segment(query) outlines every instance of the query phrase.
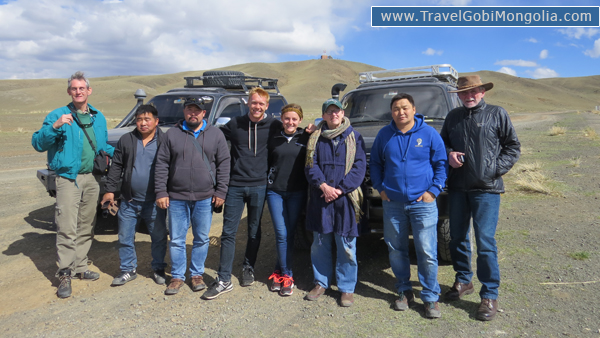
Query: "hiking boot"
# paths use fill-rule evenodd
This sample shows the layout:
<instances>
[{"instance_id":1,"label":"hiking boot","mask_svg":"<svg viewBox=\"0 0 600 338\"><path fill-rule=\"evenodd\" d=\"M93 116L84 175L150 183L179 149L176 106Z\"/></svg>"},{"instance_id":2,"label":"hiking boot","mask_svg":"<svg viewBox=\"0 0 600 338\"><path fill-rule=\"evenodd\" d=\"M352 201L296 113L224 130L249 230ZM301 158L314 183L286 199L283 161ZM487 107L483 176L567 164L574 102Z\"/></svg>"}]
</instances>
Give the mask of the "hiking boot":
<instances>
[{"instance_id":1,"label":"hiking boot","mask_svg":"<svg viewBox=\"0 0 600 338\"><path fill-rule=\"evenodd\" d=\"M204 281L203 280L203 276L192 276L191 279L191 288L194 292L202 290L206 288L206 285Z\"/></svg>"},{"instance_id":2,"label":"hiking boot","mask_svg":"<svg viewBox=\"0 0 600 338\"><path fill-rule=\"evenodd\" d=\"M412 290L407 290L400 293L399 298L395 301L394 308L395 310L399 311L403 311L408 310L414 301L414 295Z\"/></svg>"},{"instance_id":3,"label":"hiking boot","mask_svg":"<svg viewBox=\"0 0 600 338\"><path fill-rule=\"evenodd\" d=\"M164 285L166 282L166 277L164 269L158 269L153 271L153 275L152 278L156 284L160 285Z\"/></svg>"},{"instance_id":4,"label":"hiking boot","mask_svg":"<svg viewBox=\"0 0 600 338\"><path fill-rule=\"evenodd\" d=\"M476 315L476 319L483 321L488 321L493 320L497 312L497 307L498 305L497 300L493 299L484 299L486 298L482 299Z\"/></svg>"},{"instance_id":5,"label":"hiking boot","mask_svg":"<svg viewBox=\"0 0 600 338\"><path fill-rule=\"evenodd\" d=\"M180 288L184 285L184 281L182 279L174 278L172 279L171 279L170 283L166 289L164 293L166 294L164 295L174 295L178 293Z\"/></svg>"},{"instance_id":6,"label":"hiking boot","mask_svg":"<svg viewBox=\"0 0 600 338\"><path fill-rule=\"evenodd\" d=\"M75 278L78 278L82 280L89 280L94 281L98 279L99 279L100 276L99 273L88 270L82 273L77 273L75 274Z\"/></svg>"},{"instance_id":7,"label":"hiking boot","mask_svg":"<svg viewBox=\"0 0 600 338\"><path fill-rule=\"evenodd\" d=\"M273 292L280 291L281 289L282 280L280 279L282 278L281 271L279 270L275 270L268 279L273 281L269 289Z\"/></svg>"},{"instance_id":8,"label":"hiking boot","mask_svg":"<svg viewBox=\"0 0 600 338\"><path fill-rule=\"evenodd\" d=\"M305 297L306 300L313 301L317 300L319 297L325 293L326 289L321 286L321 285L317 283L315 286Z\"/></svg>"},{"instance_id":9,"label":"hiking boot","mask_svg":"<svg viewBox=\"0 0 600 338\"><path fill-rule=\"evenodd\" d=\"M441 313L438 302L424 302L425 314L426 317L432 319L441 317Z\"/></svg>"},{"instance_id":10,"label":"hiking boot","mask_svg":"<svg viewBox=\"0 0 600 338\"><path fill-rule=\"evenodd\" d=\"M455 301L461 299L464 295L468 295L473 293L474 291L474 287L472 283L473 282L466 283L468 284L462 283L456 281L450 290L446 292L445 297L444 295L444 300L449 301Z\"/></svg>"},{"instance_id":11,"label":"hiking boot","mask_svg":"<svg viewBox=\"0 0 600 338\"><path fill-rule=\"evenodd\" d=\"M353 297L353 293L342 293L342 295L340 301L340 305L343 307L349 307L353 305L354 301Z\"/></svg>"},{"instance_id":12,"label":"hiking boot","mask_svg":"<svg viewBox=\"0 0 600 338\"><path fill-rule=\"evenodd\" d=\"M228 282L220 281L217 279L208 289L202 296L203 299L208 300L214 299L222 294L230 291L233 289L233 285L231 281Z\"/></svg>"},{"instance_id":13,"label":"hiking boot","mask_svg":"<svg viewBox=\"0 0 600 338\"><path fill-rule=\"evenodd\" d=\"M57 296L60 298L66 298L70 297L72 292L71 283L71 270L69 269L64 269L59 271L59 276L60 284L58 287L57 292Z\"/></svg>"},{"instance_id":14,"label":"hiking boot","mask_svg":"<svg viewBox=\"0 0 600 338\"><path fill-rule=\"evenodd\" d=\"M242 280L240 286L245 287L252 285L254 282L254 272L252 267L248 266L244 266L243 268L242 275Z\"/></svg>"},{"instance_id":15,"label":"hiking boot","mask_svg":"<svg viewBox=\"0 0 600 338\"><path fill-rule=\"evenodd\" d=\"M293 294L293 289L295 285L292 277L287 275L285 275L280 278L282 286L281 289L279 293L281 296L289 296Z\"/></svg>"},{"instance_id":16,"label":"hiking boot","mask_svg":"<svg viewBox=\"0 0 600 338\"><path fill-rule=\"evenodd\" d=\"M131 271L124 271L120 273L117 277L113 279L111 286L119 286L123 285L128 282L133 280L137 278L137 274L135 269Z\"/></svg>"}]
</instances>

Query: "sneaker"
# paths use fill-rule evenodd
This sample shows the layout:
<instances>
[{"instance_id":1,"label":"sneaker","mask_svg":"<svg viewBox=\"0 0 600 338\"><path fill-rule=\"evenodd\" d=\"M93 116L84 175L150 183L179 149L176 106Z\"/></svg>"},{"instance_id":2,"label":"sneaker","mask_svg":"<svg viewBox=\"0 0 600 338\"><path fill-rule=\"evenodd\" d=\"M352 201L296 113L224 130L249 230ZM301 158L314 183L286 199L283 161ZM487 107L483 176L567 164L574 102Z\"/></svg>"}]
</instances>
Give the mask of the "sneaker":
<instances>
[{"instance_id":1,"label":"sneaker","mask_svg":"<svg viewBox=\"0 0 600 338\"><path fill-rule=\"evenodd\" d=\"M233 289L233 285L231 281L228 282L220 281L217 279L208 289L202 296L203 299L208 300L214 299L222 294L230 291Z\"/></svg>"},{"instance_id":2,"label":"sneaker","mask_svg":"<svg viewBox=\"0 0 600 338\"><path fill-rule=\"evenodd\" d=\"M192 276L191 279L191 288L194 292L202 290L206 288L206 285L204 281L203 280L203 276L199 276Z\"/></svg>"},{"instance_id":3,"label":"sneaker","mask_svg":"<svg viewBox=\"0 0 600 338\"><path fill-rule=\"evenodd\" d=\"M135 269L131 271L124 271L120 273L117 277L113 279L111 286L119 286L123 285L128 282L133 280L137 278L137 274Z\"/></svg>"},{"instance_id":4,"label":"sneaker","mask_svg":"<svg viewBox=\"0 0 600 338\"><path fill-rule=\"evenodd\" d=\"M438 302L424 302L425 314L426 317L431 319L435 318L439 318L441 317L441 313Z\"/></svg>"},{"instance_id":5,"label":"sneaker","mask_svg":"<svg viewBox=\"0 0 600 338\"><path fill-rule=\"evenodd\" d=\"M281 282L282 286L280 292L278 293L282 296L289 296L293 294L293 289L295 285L294 282L293 278L287 275L285 275L281 277Z\"/></svg>"},{"instance_id":6,"label":"sneaker","mask_svg":"<svg viewBox=\"0 0 600 338\"><path fill-rule=\"evenodd\" d=\"M158 269L153 271L153 275L152 278L156 284L160 285L164 285L166 282L166 277L164 269Z\"/></svg>"},{"instance_id":7,"label":"sneaker","mask_svg":"<svg viewBox=\"0 0 600 338\"><path fill-rule=\"evenodd\" d=\"M66 298L70 297L72 292L71 283L71 270L67 269L62 269L64 270L59 271L59 276L60 284L58 287L57 292L57 296L60 298Z\"/></svg>"},{"instance_id":8,"label":"sneaker","mask_svg":"<svg viewBox=\"0 0 600 338\"><path fill-rule=\"evenodd\" d=\"M99 273L88 270L82 273L77 273L75 274L75 278L78 278L82 280L89 280L94 281L98 279L99 279L100 276Z\"/></svg>"},{"instance_id":9,"label":"sneaker","mask_svg":"<svg viewBox=\"0 0 600 338\"><path fill-rule=\"evenodd\" d=\"M172 279L171 279L170 283L164 293L166 294L164 295L173 295L177 294L184 283L184 281L182 279L174 278Z\"/></svg>"},{"instance_id":10,"label":"sneaker","mask_svg":"<svg viewBox=\"0 0 600 338\"><path fill-rule=\"evenodd\" d=\"M248 266L244 266L242 273L242 278L241 285L242 287L246 287L252 285L254 282L254 272L252 267Z\"/></svg>"},{"instance_id":11,"label":"sneaker","mask_svg":"<svg viewBox=\"0 0 600 338\"><path fill-rule=\"evenodd\" d=\"M276 269L268 279L273 281L270 287L270 291L274 292L282 290L281 289L281 282L282 284L281 277L282 279L281 271Z\"/></svg>"},{"instance_id":12,"label":"sneaker","mask_svg":"<svg viewBox=\"0 0 600 338\"><path fill-rule=\"evenodd\" d=\"M399 311L403 311L408 310L414 301L414 295L412 291L413 290L406 290L406 291L401 292L399 297L395 302L394 306L395 310Z\"/></svg>"}]
</instances>

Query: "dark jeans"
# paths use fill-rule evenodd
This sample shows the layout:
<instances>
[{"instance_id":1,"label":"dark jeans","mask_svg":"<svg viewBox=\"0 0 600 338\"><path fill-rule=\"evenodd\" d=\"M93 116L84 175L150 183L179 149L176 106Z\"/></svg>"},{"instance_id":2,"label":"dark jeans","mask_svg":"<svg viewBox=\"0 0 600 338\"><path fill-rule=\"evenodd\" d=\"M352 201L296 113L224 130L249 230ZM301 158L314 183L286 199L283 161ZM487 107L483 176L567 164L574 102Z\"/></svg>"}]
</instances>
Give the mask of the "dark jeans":
<instances>
[{"instance_id":1,"label":"dark jeans","mask_svg":"<svg viewBox=\"0 0 600 338\"><path fill-rule=\"evenodd\" d=\"M219 281L229 282L231 278L232 269L235 252L235 242L237 232L245 204L247 208L248 238L243 266L254 268L261 239L261 219L265 200L266 190L266 185L251 187L230 186L226 197L223 218L223 228L221 238L220 263L218 274Z\"/></svg>"}]
</instances>

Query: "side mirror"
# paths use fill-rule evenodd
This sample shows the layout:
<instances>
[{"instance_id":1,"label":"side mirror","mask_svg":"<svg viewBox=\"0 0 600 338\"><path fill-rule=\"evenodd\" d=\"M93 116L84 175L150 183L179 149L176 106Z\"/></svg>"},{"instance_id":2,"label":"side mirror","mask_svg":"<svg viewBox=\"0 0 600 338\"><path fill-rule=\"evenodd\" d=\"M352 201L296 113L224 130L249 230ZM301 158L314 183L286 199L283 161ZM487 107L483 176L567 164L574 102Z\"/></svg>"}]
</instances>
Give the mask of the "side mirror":
<instances>
[{"instance_id":1,"label":"side mirror","mask_svg":"<svg viewBox=\"0 0 600 338\"><path fill-rule=\"evenodd\" d=\"M219 117L215 122L214 126L219 127L224 126L226 124L231 120L229 117Z\"/></svg>"},{"instance_id":2,"label":"side mirror","mask_svg":"<svg viewBox=\"0 0 600 338\"><path fill-rule=\"evenodd\" d=\"M320 118L316 118L314 122L315 126L318 126L323 120L323 118L319 117Z\"/></svg>"},{"instance_id":3,"label":"side mirror","mask_svg":"<svg viewBox=\"0 0 600 338\"><path fill-rule=\"evenodd\" d=\"M201 98L203 103L205 104L209 104L213 102L213 98L208 96L204 96Z\"/></svg>"}]
</instances>

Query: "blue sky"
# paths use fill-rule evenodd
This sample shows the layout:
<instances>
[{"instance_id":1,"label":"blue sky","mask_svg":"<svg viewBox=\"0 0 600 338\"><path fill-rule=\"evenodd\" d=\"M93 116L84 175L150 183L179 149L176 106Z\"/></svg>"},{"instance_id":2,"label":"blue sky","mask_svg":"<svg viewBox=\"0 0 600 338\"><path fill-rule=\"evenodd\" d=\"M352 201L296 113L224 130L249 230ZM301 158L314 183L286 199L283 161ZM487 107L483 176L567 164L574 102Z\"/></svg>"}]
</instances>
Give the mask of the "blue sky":
<instances>
[{"instance_id":1,"label":"blue sky","mask_svg":"<svg viewBox=\"0 0 600 338\"><path fill-rule=\"evenodd\" d=\"M280 62L316 59L325 51L334 58L364 63L388 69L450 63L460 72L484 70L499 71L516 76L533 78L600 75L600 28L372 28L370 24L370 6L418 5L423 6L449 5L468 6L561 6L599 6L599 0L545 1L424 0L420 1L307 0L290 2L234 0L181 0L176 3L165 0L8 0L0 0L0 79L65 78L76 70L82 70L92 77L119 75L149 75L208 69L250 62Z\"/></svg>"}]
</instances>

